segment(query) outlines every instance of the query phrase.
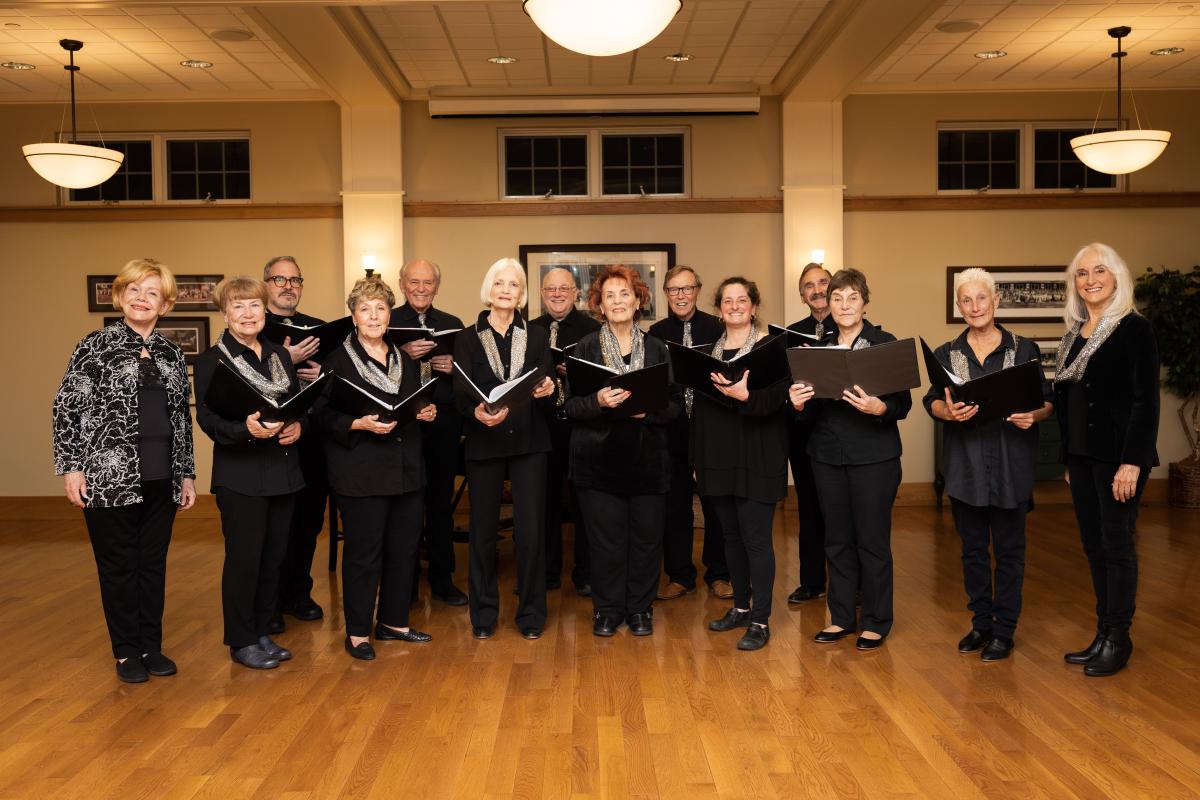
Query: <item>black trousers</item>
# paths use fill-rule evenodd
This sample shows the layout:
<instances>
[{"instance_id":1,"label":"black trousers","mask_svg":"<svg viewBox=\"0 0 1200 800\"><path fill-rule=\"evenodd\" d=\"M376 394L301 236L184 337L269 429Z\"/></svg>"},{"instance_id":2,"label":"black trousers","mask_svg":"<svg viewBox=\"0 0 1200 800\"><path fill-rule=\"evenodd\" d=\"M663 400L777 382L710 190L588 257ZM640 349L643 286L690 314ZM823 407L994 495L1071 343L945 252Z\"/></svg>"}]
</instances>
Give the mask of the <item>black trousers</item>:
<instances>
[{"instance_id":1,"label":"black trousers","mask_svg":"<svg viewBox=\"0 0 1200 800\"><path fill-rule=\"evenodd\" d=\"M660 562L662 555L662 536L665 511L665 495L619 495L593 489L580 489L579 495L589 522L591 561L592 600L595 612L619 617L650 611L657 589Z\"/></svg>"},{"instance_id":2,"label":"black trousers","mask_svg":"<svg viewBox=\"0 0 1200 800\"><path fill-rule=\"evenodd\" d=\"M315 439L301 445L301 464L306 487L296 493L296 500L289 531L286 550L280 570L279 599L281 606L291 606L310 599L313 586L311 571L318 537L324 526L329 494L325 461L320 442Z\"/></svg>"},{"instance_id":3,"label":"black trousers","mask_svg":"<svg viewBox=\"0 0 1200 800\"><path fill-rule=\"evenodd\" d=\"M891 548L891 513L901 477L901 461L897 458L875 464L838 466L813 461L813 472L826 525L826 555L829 572L827 601L832 624L850 630L855 628L855 593L861 587L862 594L861 629L887 636L893 624L893 562Z\"/></svg>"},{"instance_id":4,"label":"black trousers","mask_svg":"<svg viewBox=\"0 0 1200 800\"><path fill-rule=\"evenodd\" d=\"M428 582L435 591L449 588L456 565L453 538L453 520L452 505L455 483L459 462L462 420L453 404L438 404L436 418L432 423L421 425L426 481L424 492L424 527L421 533L428 557ZM418 575L420 565L414 562Z\"/></svg>"},{"instance_id":5,"label":"black trousers","mask_svg":"<svg viewBox=\"0 0 1200 800\"><path fill-rule=\"evenodd\" d=\"M345 540L342 565L343 603L347 635L366 638L371 632L377 593L379 603L378 620L384 624L399 628L407 627L414 569L422 520L422 492L415 491L404 494L387 496L351 497L338 494L336 499L343 518Z\"/></svg>"},{"instance_id":6,"label":"black trousers","mask_svg":"<svg viewBox=\"0 0 1200 800\"><path fill-rule=\"evenodd\" d=\"M669 580L691 589L696 586L697 570L693 563L694 527L693 499L696 489L686 452L681 454L673 451L671 455L671 479L666 501L666 515L663 545L663 568ZM702 561L705 567L704 581L710 585L716 580L730 580L730 570L726 562L725 539L720 519L708 497L700 496L705 524L703 538Z\"/></svg>"},{"instance_id":7,"label":"black trousers","mask_svg":"<svg viewBox=\"0 0 1200 800\"><path fill-rule=\"evenodd\" d=\"M577 587L590 583L590 554L588 530L585 513L581 513L580 496L567 476L569 472L570 424L557 420L550 424L552 451L547 454L546 492L545 511L546 575L548 584L560 580L563 567L563 541L562 522L564 514L564 493L571 503L573 526L573 564L571 572L572 583Z\"/></svg>"},{"instance_id":8,"label":"black trousers","mask_svg":"<svg viewBox=\"0 0 1200 800\"><path fill-rule=\"evenodd\" d=\"M496 543L503 484L506 474L511 482L514 518L513 540L516 551L518 599L515 621L519 628L544 627L547 617L544 558L545 554L544 533L545 453L531 453L507 458L467 461L467 474L470 494L469 607L472 624L476 626L494 626L499 615L500 599L498 587Z\"/></svg>"},{"instance_id":9,"label":"black trousers","mask_svg":"<svg viewBox=\"0 0 1200 800\"><path fill-rule=\"evenodd\" d=\"M1021 595L1025 563L1025 522L1029 504L1024 502L1016 508L982 507L971 505L952 497L951 504L955 525L961 539L964 583L968 599L968 609L973 613L972 628L1006 638L1013 638L1021 608ZM989 548L989 541L995 558L994 581L992 558Z\"/></svg>"},{"instance_id":10,"label":"black trousers","mask_svg":"<svg viewBox=\"0 0 1200 800\"><path fill-rule=\"evenodd\" d=\"M267 634L269 621L276 608L280 568L286 548L296 497L296 493L266 497L248 496L219 486L215 491L225 543L225 556L221 585L225 644L235 649L257 643L259 637Z\"/></svg>"},{"instance_id":11,"label":"black trousers","mask_svg":"<svg viewBox=\"0 0 1200 800\"><path fill-rule=\"evenodd\" d=\"M775 571L775 558L772 543L772 532L775 504L730 496L716 496L709 498L724 534L726 556L734 592L734 608L751 609L751 622L767 625L771 613Z\"/></svg>"},{"instance_id":12,"label":"black trousers","mask_svg":"<svg viewBox=\"0 0 1200 800\"><path fill-rule=\"evenodd\" d=\"M1149 469L1141 469L1134 497L1123 503L1113 499L1111 484L1119 465L1069 454L1067 465L1074 508L1084 552L1088 559L1096 601L1097 627L1126 628L1131 626L1135 610L1138 573L1136 546L1136 520L1143 491L1149 475Z\"/></svg>"},{"instance_id":13,"label":"black trousers","mask_svg":"<svg viewBox=\"0 0 1200 800\"><path fill-rule=\"evenodd\" d=\"M800 584L815 591L823 591L826 586L825 524L821 510L814 479L811 458L807 452L808 437L806 431L796 431L794 427L791 437L791 450L789 458L797 500L799 522L798 545Z\"/></svg>"},{"instance_id":14,"label":"black trousers","mask_svg":"<svg viewBox=\"0 0 1200 800\"><path fill-rule=\"evenodd\" d=\"M147 653L161 652L167 554L177 507L173 500L172 481L167 479L141 483L143 502L127 506L84 509L84 517L97 566L102 604L114 655L118 659L135 658Z\"/></svg>"}]
</instances>

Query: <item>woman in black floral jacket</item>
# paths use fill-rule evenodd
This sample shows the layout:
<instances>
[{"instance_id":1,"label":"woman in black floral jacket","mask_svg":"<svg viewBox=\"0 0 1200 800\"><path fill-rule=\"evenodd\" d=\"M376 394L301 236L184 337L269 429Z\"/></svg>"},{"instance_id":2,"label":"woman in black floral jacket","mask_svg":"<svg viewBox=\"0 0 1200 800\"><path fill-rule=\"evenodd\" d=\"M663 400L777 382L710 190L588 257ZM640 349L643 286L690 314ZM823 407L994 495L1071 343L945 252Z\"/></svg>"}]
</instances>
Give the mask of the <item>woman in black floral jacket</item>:
<instances>
[{"instance_id":1,"label":"woman in black floral jacket","mask_svg":"<svg viewBox=\"0 0 1200 800\"><path fill-rule=\"evenodd\" d=\"M148 675L175 675L176 665L161 652L166 560L176 510L192 508L196 495L187 367L182 350L154 329L160 317L172 308L178 292L170 269L149 258L127 262L112 285L113 306L125 315L122 320L88 335L76 346L53 405L55 473L63 476L68 499L83 510L98 569L102 601L120 680L133 683L148 681Z\"/></svg>"}]
</instances>

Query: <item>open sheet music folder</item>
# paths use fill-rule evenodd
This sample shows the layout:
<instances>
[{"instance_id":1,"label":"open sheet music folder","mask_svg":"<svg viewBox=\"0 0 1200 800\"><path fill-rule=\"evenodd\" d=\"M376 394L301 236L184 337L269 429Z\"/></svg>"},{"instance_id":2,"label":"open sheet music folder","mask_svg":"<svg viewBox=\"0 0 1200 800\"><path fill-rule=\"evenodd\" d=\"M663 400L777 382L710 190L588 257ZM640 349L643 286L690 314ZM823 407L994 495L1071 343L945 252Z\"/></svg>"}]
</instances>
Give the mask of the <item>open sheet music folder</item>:
<instances>
[{"instance_id":1,"label":"open sheet music folder","mask_svg":"<svg viewBox=\"0 0 1200 800\"><path fill-rule=\"evenodd\" d=\"M301 326L267 320L262 333L267 339L282 345L288 337L292 346L312 336L316 336L320 344L317 353L312 356L311 360L321 363L331 353L344 343L345 339L354 329L353 319L348 316L340 319L314 326Z\"/></svg>"},{"instance_id":2,"label":"open sheet music folder","mask_svg":"<svg viewBox=\"0 0 1200 800\"><path fill-rule=\"evenodd\" d=\"M421 409L431 402L430 397L437 384L433 380L420 387L408 396L394 404L389 403L366 389L338 375L331 386L330 405L337 410L356 419L371 415L378 415L378 421L382 423L397 422L399 428L414 420Z\"/></svg>"},{"instance_id":3,"label":"open sheet music folder","mask_svg":"<svg viewBox=\"0 0 1200 800\"><path fill-rule=\"evenodd\" d=\"M944 399L944 391L949 388L954 401L979 406L979 410L967 424L981 424L1006 417L1014 413L1033 411L1041 408L1044 402L1042 390L1043 373L1039 362L1033 360L965 381L961 380L937 359L936 355L922 338L921 343L926 369L930 382Z\"/></svg>"},{"instance_id":4,"label":"open sheet music folder","mask_svg":"<svg viewBox=\"0 0 1200 800\"><path fill-rule=\"evenodd\" d=\"M793 381L813 385L816 398L841 399L843 391L857 385L868 394L876 397L917 387L921 385L915 354L914 341L909 338L854 350L843 346L833 347L803 347L787 349L787 355Z\"/></svg>"},{"instance_id":5,"label":"open sheet music folder","mask_svg":"<svg viewBox=\"0 0 1200 800\"><path fill-rule=\"evenodd\" d=\"M483 403L488 413L495 414L502 408L514 409L533 399L532 393L545 375L540 367L535 367L515 379L500 384L486 394L475 384L456 361L453 367L465 381L478 401Z\"/></svg>"},{"instance_id":6,"label":"open sheet music folder","mask_svg":"<svg viewBox=\"0 0 1200 800\"><path fill-rule=\"evenodd\" d=\"M669 367L665 362L624 373L620 373L605 366L571 356L567 362L568 384L573 395L591 395L606 387L618 388L631 392L630 397L618 407L608 410L609 418L625 418L644 413L659 411L666 407L670 400Z\"/></svg>"},{"instance_id":7,"label":"open sheet music folder","mask_svg":"<svg viewBox=\"0 0 1200 800\"><path fill-rule=\"evenodd\" d=\"M732 382L739 382L746 371L750 372L747 388L754 390L765 388L789 376L786 352L786 337L774 336L764 339L750 352L725 362L711 355L712 343L689 348L673 342L667 343L671 358L676 382L714 398L724 400L725 396L714 387L710 374L716 372Z\"/></svg>"},{"instance_id":8,"label":"open sheet music folder","mask_svg":"<svg viewBox=\"0 0 1200 800\"><path fill-rule=\"evenodd\" d=\"M243 420L256 412L260 413L259 421L289 423L298 419L306 413L324 390L326 381L333 373L322 373L315 381L287 400L280 403L263 395L248 382L238 371L224 360L219 359L204 399L205 404L218 415L228 420Z\"/></svg>"}]
</instances>

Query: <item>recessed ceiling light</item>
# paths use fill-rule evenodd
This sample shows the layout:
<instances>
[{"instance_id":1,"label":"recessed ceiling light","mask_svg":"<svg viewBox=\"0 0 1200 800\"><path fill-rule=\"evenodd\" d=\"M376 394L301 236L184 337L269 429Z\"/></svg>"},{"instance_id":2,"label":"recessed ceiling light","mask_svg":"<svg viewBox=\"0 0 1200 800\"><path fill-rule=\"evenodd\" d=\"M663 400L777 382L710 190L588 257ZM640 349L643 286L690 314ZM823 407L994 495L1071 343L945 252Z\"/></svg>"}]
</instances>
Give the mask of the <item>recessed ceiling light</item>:
<instances>
[{"instance_id":1,"label":"recessed ceiling light","mask_svg":"<svg viewBox=\"0 0 1200 800\"><path fill-rule=\"evenodd\" d=\"M1176 46L1160 48L1151 51L1151 55L1159 56L1175 55L1184 52L1184 48Z\"/></svg>"},{"instance_id":2,"label":"recessed ceiling light","mask_svg":"<svg viewBox=\"0 0 1200 800\"><path fill-rule=\"evenodd\" d=\"M230 28L228 29L220 29L210 32L210 38L218 41L229 42L241 42L248 41L256 37L251 31L243 29Z\"/></svg>"},{"instance_id":3,"label":"recessed ceiling light","mask_svg":"<svg viewBox=\"0 0 1200 800\"><path fill-rule=\"evenodd\" d=\"M213 63L205 60L190 59L186 59L180 62L181 66L198 69L209 69L213 67Z\"/></svg>"},{"instance_id":4,"label":"recessed ceiling light","mask_svg":"<svg viewBox=\"0 0 1200 800\"><path fill-rule=\"evenodd\" d=\"M973 55L978 59L987 60L1001 58L1008 55L1006 51L1000 50L991 50L977 52Z\"/></svg>"},{"instance_id":5,"label":"recessed ceiling light","mask_svg":"<svg viewBox=\"0 0 1200 800\"><path fill-rule=\"evenodd\" d=\"M976 30L980 27L980 23L974 20L959 19L957 20L949 20L938 23L935 27L939 32L951 34L967 33Z\"/></svg>"},{"instance_id":6,"label":"recessed ceiling light","mask_svg":"<svg viewBox=\"0 0 1200 800\"><path fill-rule=\"evenodd\" d=\"M689 53L679 52L664 56L664 60L671 62L685 62L693 60L694 56Z\"/></svg>"},{"instance_id":7,"label":"recessed ceiling light","mask_svg":"<svg viewBox=\"0 0 1200 800\"><path fill-rule=\"evenodd\" d=\"M488 57L487 61L494 64L505 65L515 63L519 60L514 57L499 55L498 56Z\"/></svg>"},{"instance_id":8,"label":"recessed ceiling light","mask_svg":"<svg viewBox=\"0 0 1200 800\"><path fill-rule=\"evenodd\" d=\"M35 65L22 62L5 61L7 62L0 63L0 67L8 69L21 71L26 70L32 70L37 69Z\"/></svg>"}]
</instances>

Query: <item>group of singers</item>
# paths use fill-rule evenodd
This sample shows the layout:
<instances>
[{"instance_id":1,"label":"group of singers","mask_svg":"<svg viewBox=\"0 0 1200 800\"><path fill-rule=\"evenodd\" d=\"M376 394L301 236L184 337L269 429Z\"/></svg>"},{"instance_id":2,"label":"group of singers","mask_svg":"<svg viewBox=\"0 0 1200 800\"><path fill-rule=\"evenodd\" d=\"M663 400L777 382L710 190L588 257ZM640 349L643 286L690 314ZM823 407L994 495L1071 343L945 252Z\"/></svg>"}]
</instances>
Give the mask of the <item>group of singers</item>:
<instances>
[{"instance_id":1,"label":"group of singers","mask_svg":"<svg viewBox=\"0 0 1200 800\"><path fill-rule=\"evenodd\" d=\"M270 637L284 629L283 614L309 621L324 615L311 596L311 563L330 492L341 515L345 536L342 573L345 648L354 659L375 659L373 641L430 642L431 636L409 625L409 605L417 595L419 544L426 543L430 595L449 605L468 605L474 638L494 637L501 610L496 544L506 480L511 492L516 570L515 626L527 640L540 637L547 620L546 592L562 582L562 522L569 510L575 527L574 589L592 599L595 636L653 634L653 604L695 591L692 496L698 492L704 512L703 579L731 607L708 629L741 632L738 649L755 651L768 643L776 566L771 534L790 463L799 503L800 584L787 598L791 604L827 597L827 624L813 638L828 645L855 634L859 651L881 648L894 624L891 511L901 480L899 423L912 409L909 389L874 397L855 385L833 400L786 376L766 386L712 372L706 392L673 384L662 408L620 414L632 393L611 387L576 395L562 365L561 350L620 374L671 362L667 342L696 347L725 362L767 344L756 282L737 275L722 280L711 297L715 315L700 311L702 280L692 267L674 266L664 277L667 315L644 332L638 322L651 303L651 289L634 268L606 266L590 282L583 314L573 273L555 268L542 277L543 316L526 321L526 271L514 258L499 259L483 275L478 316L470 326L432 305L442 281L438 265L423 260L406 263L399 276L404 305L378 275L358 280L346 301L354 329L317 363L319 341L303 331L321 321L298 312L304 280L294 257L269 260L261 279L243 276L223 280L214 291L227 328L194 365L196 421L213 442L212 478L226 549L221 585L225 640L234 661L254 669L272 669L293 655ZM1091 676L1113 675L1128 663L1137 577L1135 521L1146 478L1156 462L1159 364L1149 323L1134 310L1130 269L1112 248L1096 242L1079 249L1066 271L1066 322L1053 382L1044 381L1042 406L988 422L973 421L979 409L931 388L922 401L929 415L944 424L944 458L972 625L957 647L992 662L1010 656L1021 606L1026 516L1031 509L1038 423L1057 415L1075 512L1096 595L1096 638L1064 658ZM103 605L120 680L139 683L177 670L161 649L166 557L176 511L191 508L196 497L187 367L182 351L155 328L177 299L175 278L164 264L143 258L126 264L113 284L113 303L124 319L84 337L74 351L54 403L54 455L69 501L82 508L97 564ZM344 413L325 390L307 414L288 424L221 416L205 401L220 361L265 397L282 403L326 371L392 405L435 380L414 419L404 424ZM985 270L959 272L953 296L967 328L934 355L963 382L1041 357L1037 345L996 323L997 284ZM809 264L798 284L810 316L790 327L819 346L870 347L896 339L864 316L872 294L862 271ZM451 501L457 472L464 471L470 495L468 592L455 587ZM536 368L543 372L526 402L495 408L477 397ZM428 337L397 346L388 333L395 327L459 330L451 356ZM262 335L268 319L298 327L280 344Z\"/></svg>"}]
</instances>

